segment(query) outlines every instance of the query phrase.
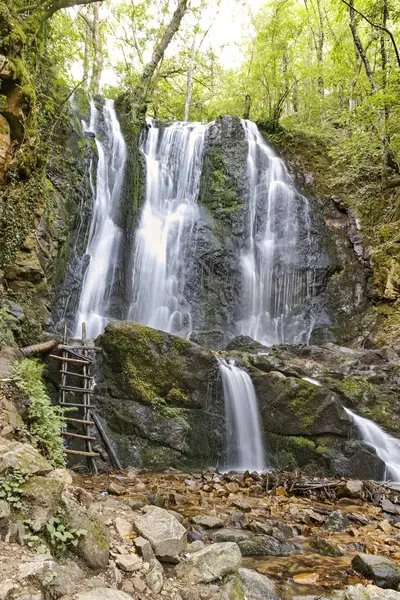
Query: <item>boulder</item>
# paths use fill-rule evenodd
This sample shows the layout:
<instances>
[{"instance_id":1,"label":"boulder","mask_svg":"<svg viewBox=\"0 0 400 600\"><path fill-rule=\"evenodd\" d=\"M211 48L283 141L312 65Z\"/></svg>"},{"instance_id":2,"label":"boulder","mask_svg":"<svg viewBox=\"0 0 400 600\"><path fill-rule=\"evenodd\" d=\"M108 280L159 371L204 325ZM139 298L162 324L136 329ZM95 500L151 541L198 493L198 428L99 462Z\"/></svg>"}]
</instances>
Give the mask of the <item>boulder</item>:
<instances>
[{"instance_id":1,"label":"boulder","mask_svg":"<svg viewBox=\"0 0 400 600\"><path fill-rule=\"evenodd\" d=\"M80 537L76 547L71 547L72 550L86 562L88 566L94 569L101 569L107 567L108 563L110 546L109 544L108 531L102 522L94 518L82 507L70 499L63 497L64 513L64 517L67 528L81 529L87 531L86 535Z\"/></svg>"},{"instance_id":2,"label":"boulder","mask_svg":"<svg viewBox=\"0 0 400 600\"><path fill-rule=\"evenodd\" d=\"M355 570L366 578L373 580L376 585L382 588L396 589L400 582L400 569L393 560L386 557L366 554L358 554L352 561L352 565Z\"/></svg>"},{"instance_id":3,"label":"boulder","mask_svg":"<svg viewBox=\"0 0 400 600\"><path fill-rule=\"evenodd\" d=\"M56 480L61 482L65 485L72 485L73 481L72 475L68 469L58 468L52 471L45 476L49 479Z\"/></svg>"},{"instance_id":4,"label":"boulder","mask_svg":"<svg viewBox=\"0 0 400 600\"><path fill-rule=\"evenodd\" d=\"M208 529L213 529L223 527L226 519L217 516L207 515L199 515L191 518L192 522L201 527Z\"/></svg>"},{"instance_id":5,"label":"boulder","mask_svg":"<svg viewBox=\"0 0 400 600\"><path fill-rule=\"evenodd\" d=\"M161 564L156 558L150 560L150 566L149 571L146 577L146 582L148 586L154 594L159 594L163 588L164 582L164 572L163 568Z\"/></svg>"},{"instance_id":6,"label":"boulder","mask_svg":"<svg viewBox=\"0 0 400 600\"><path fill-rule=\"evenodd\" d=\"M131 523L125 519L121 518L122 517L117 517L114 522L114 526L119 536L123 539L128 537L132 535L133 531L133 527Z\"/></svg>"},{"instance_id":7,"label":"boulder","mask_svg":"<svg viewBox=\"0 0 400 600\"><path fill-rule=\"evenodd\" d=\"M239 529L235 529L223 528L224 529L219 529L208 534L208 535L213 542L233 542L238 543L245 540L247 540L253 535L249 532L244 530Z\"/></svg>"},{"instance_id":8,"label":"boulder","mask_svg":"<svg viewBox=\"0 0 400 600\"><path fill-rule=\"evenodd\" d=\"M243 556L269 555L270 556L288 556L299 552L299 548L294 544L290 542L282 542L270 536L264 535L254 535L248 539L237 542Z\"/></svg>"},{"instance_id":9,"label":"boulder","mask_svg":"<svg viewBox=\"0 0 400 600\"><path fill-rule=\"evenodd\" d=\"M319 536L314 538L310 542L310 547L317 551L320 554L324 556L343 556L343 552L334 544L333 544L328 540Z\"/></svg>"},{"instance_id":10,"label":"boulder","mask_svg":"<svg viewBox=\"0 0 400 600\"><path fill-rule=\"evenodd\" d=\"M245 600L279 600L279 597L277 593L275 584L273 580L253 570L243 568L239 569L239 574L242 584Z\"/></svg>"},{"instance_id":11,"label":"boulder","mask_svg":"<svg viewBox=\"0 0 400 600\"><path fill-rule=\"evenodd\" d=\"M329 531L342 532L346 530L349 526L349 521L346 515L344 515L341 511L337 510L332 512L327 518L321 528L321 529Z\"/></svg>"},{"instance_id":12,"label":"boulder","mask_svg":"<svg viewBox=\"0 0 400 600\"><path fill-rule=\"evenodd\" d=\"M150 542L157 557L162 560L175 562L179 554L185 550L187 543L186 531L176 518L167 511L161 508L154 506L148 506L143 509L144 514L134 517L134 526L138 533Z\"/></svg>"},{"instance_id":13,"label":"boulder","mask_svg":"<svg viewBox=\"0 0 400 600\"><path fill-rule=\"evenodd\" d=\"M352 586L346 586L345 590L334 591L330 597L333 600L400 600L400 592L391 590L384 590L373 585L364 586L360 584Z\"/></svg>"},{"instance_id":14,"label":"boulder","mask_svg":"<svg viewBox=\"0 0 400 600\"><path fill-rule=\"evenodd\" d=\"M115 559L116 564L122 571L130 573L139 570L143 565L142 559L135 554L120 554Z\"/></svg>"},{"instance_id":15,"label":"boulder","mask_svg":"<svg viewBox=\"0 0 400 600\"><path fill-rule=\"evenodd\" d=\"M18 580L25 585L31 583L37 583L41 585L47 576L54 571L57 565L51 556L47 554L42 554L34 557L28 561L23 563L19 567Z\"/></svg>"},{"instance_id":16,"label":"boulder","mask_svg":"<svg viewBox=\"0 0 400 600\"><path fill-rule=\"evenodd\" d=\"M40 474L47 473L53 470L51 463L44 458L31 444L14 441L5 441L0 438L0 475L7 471L18 470L22 475Z\"/></svg>"},{"instance_id":17,"label":"boulder","mask_svg":"<svg viewBox=\"0 0 400 600\"><path fill-rule=\"evenodd\" d=\"M138 535L133 541L136 548L139 552L143 558L144 562L150 563L151 560L155 558L153 550L151 545L149 541L142 537Z\"/></svg>"},{"instance_id":18,"label":"boulder","mask_svg":"<svg viewBox=\"0 0 400 600\"><path fill-rule=\"evenodd\" d=\"M241 563L241 555L240 550L237 544L230 542L225 543L215 543L194 554L188 559L183 561L177 566L176 571L177 576L185 582L193 584L202 583L209 583L216 580L225 575L237 571Z\"/></svg>"},{"instance_id":19,"label":"boulder","mask_svg":"<svg viewBox=\"0 0 400 600\"><path fill-rule=\"evenodd\" d=\"M52 572L52 576L45 581L44 585L46 598L57 598L62 597L68 594L72 594L77 584L85 577L85 573L81 570L77 564L72 561L69 561L61 565L57 565Z\"/></svg>"},{"instance_id":20,"label":"boulder","mask_svg":"<svg viewBox=\"0 0 400 600\"><path fill-rule=\"evenodd\" d=\"M49 479L46 477L34 475L24 484L21 497L23 504L22 512L25 521L27 521L32 530L36 532L42 529L51 516L55 514L58 508L64 486L63 482L56 479Z\"/></svg>"}]
</instances>

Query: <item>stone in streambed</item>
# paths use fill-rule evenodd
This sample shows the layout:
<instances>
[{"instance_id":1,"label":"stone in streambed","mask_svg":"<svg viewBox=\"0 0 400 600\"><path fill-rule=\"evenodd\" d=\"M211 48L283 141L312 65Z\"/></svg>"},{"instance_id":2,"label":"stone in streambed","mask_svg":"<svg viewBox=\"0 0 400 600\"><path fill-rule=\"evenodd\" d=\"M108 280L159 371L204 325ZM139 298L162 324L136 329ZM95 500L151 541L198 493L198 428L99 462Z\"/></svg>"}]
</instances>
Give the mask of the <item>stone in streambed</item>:
<instances>
[{"instance_id":1,"label":"stone in streambed","mask_svg":"<svg viewBox=\"0 0 400 600\"><path fill-rule=\"evenodd\" d=\"M333 592L330 598L332 600L400 600L400 592L392 590L385 590L373 585L364 586L360 584L353 586L348 586L343 590Z\"/></svg>"},{"instance_id":2,"label":"stone in streambed","mask_svg":"<svg viewBox=\"0 0 400 600\"><path fill-rule=\"evenodd\" d=\"M119 555L114 559L117 565L122 571L127 572L133 572L138 570L142 567L143 563L141 558L134 554L122 554L124 555Z\"/></svg>"},{"instance_id":3,"label":"stone in streambed","mask_svg":"<svg viewBox=\"0 0 400 600\"><path fill-rule=\"evenodd\" d=\"M150 560L150 568L148 573L146 577L146 582L149 587L154 594L160 593L163 587L164 583L164 573L163 568L161 564L156 558Z\"/></svg>"},{"instance_id":4,"label":"stone in streambed","mask_svg":"<svg viewBox=\"0 0 400 600\"><path fill-rule=\"evenodd\" d=\"M101 592L97 589L92 590L88 592L78 594L75 600L132 600L132 596L131 596L124 592L118 590L107 588L101 588Z\"/></svg>"},{"instance_id":5,"label":"stone in streambed","mask_svg":"<svg viewBox=\"0 0 400 600\"><path fill-rule=\"evenodd\" d=\"M224 528L212 532L208 534L209 538L214 542L233 542L238 543L241 541L248 540L252 533L243 530L237 529Z\"/></svg>"},{"instance_id":6,"label":"stone in streambed","mask_svg":"<svg viewBox=\"0 0 400 600\"><path fill-rule=\"evenodd\" d=\"M276 587L273 580L253 570L241 568L239 570L239 574L242 584L246 600L279 600L279 596L276 592Z\"/></svg>"},{"instance_id":7,"label":"stone in streambed","mask_svg":"<svg viewBox=\"0 0 400 600\"><path fill-rule=\"evenodd\" d=\"M185 582L193 584L202 583L209 583L218 579L223 576L237 571L241 563L241 555L240 550L237 544L230 542L225 543L215 543L194 554L188 559L183 561L177 566L176 571L177 576Z\"/></svg>"},{"instance_id":8,"label":"stone in streambed","mask_svg":"<svg viewBox=\"0 0 400 600\"><path fill-rule=\"evenodd\" d=\"M294 544L290 542L282 542L270 536L264 535L255 535L245 540L237 542L243 556L269 555L272 556L288 556L299 552L299 548Z\"/></svg>"},{"instance_id":9,"label":"stone in streambed","mask_svg":"<svg viewBox=\"0 0 400 600\"><path fill-rule=\"evenodd\" d=\"M176 561L180 553L184 551L187 545L187 538L185 529L174 516L167 511L161 508L153 506L148 506L143 509L143 514L134 518L134 526L140 535L149 541L157 557L161 560L172 562Z\"/></svg>"},{"instance_id":10,"label":"stone in streambed","mask_svg":"<svg viewBox=\"0 0 400 600\"><path fill-rule=\"evenodd\" d=\"M215 516L203 515L199 515L192 518L192 522L201 527L208 529L214 529L223 527L224 523L225 523L225 519Z\"/></svg>"},{"instance_id":11,"label":"stone in streambed","mask_svg":"<svg viewBox=\"0 0 400 600\"><path fill-rule=\"evenodd\" d=\"M319 537L313 538L310 542L310 547L317 551L320 554L324 556L343 556L343 552L335 545L330 542L326 539L318 536Z\"/></svg>"},{"instance_id":12,"label":"stone in streambed","mask_svg":"<svg viewBox=\"0 0 400 600\"><path fill-rule=\"evenodd\" d=\"M341 511L337 510L332 512L327 518L321 528L321 529L329 531L342 532L346 530L349 526L349 521L346 515L344 515Z\"/></svg>"},{"instance_id":13,"label":"stone in streambed","mask_svg":"<svg viewBox=\"0 0 400 600\"><path fill-rule=\"evenodd\" d=\"M376 585L382 588L387 588L396 589L400 582L400 569L393 560L386 557L366 554L360 554L353 558L352 563L353 569L368 579L372 579Z\"/></svg>"}]
</instances>

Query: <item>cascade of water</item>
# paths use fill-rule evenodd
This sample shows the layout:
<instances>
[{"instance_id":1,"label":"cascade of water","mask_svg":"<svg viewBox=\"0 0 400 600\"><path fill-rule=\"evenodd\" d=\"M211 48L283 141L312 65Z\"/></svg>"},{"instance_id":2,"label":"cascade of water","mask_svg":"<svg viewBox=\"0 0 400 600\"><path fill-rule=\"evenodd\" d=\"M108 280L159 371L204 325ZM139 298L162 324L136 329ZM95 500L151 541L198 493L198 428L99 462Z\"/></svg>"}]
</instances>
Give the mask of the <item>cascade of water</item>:
<instances>
[{"instance_id":1,"label":"cascade of water","mask_svg":"<svg viewBox=\"0 0 400 600\"><path fill-rule=\"evenodd\" d=\"M356 414L345 407L345 410L354 423L364 443L375 449L377 456L385 463L386 467L385 479L390 479L400 483L400 440L392 437L387 434L377 425L373 422Z\"/></svg>"},{"instance_id":2,"label":"cascade of water","mask_svg":"<svg viewBox=\"0 0 400 600\"><path fill-rule=\"evenodd\" d=\"M149 128L142 136L141 149L145 157L147 166L146 195L136 236L133 265L132 299L129 314L130 319L149 326L186 337L192 328L190 306L185 295L185 285L187 273L191 266L195 236L194 229L198 218L197 197L199 192L203 155L204 137L207 126L197 123L187 123L177 122L161 129L155 121L148 120Z\"/></svg>"},{"instance_id":3,"label":"cascade of water","mask_svg":"<svg viewBox=\"0 0 400 600\"><path fill-rule=\"evenodd\" d=\"M237 366L233 360L219 359L219 366L223 384L227 440L227 470L249 470L262 471L266 466L263 436L256 394L250 377L247 372Z\"/></svg>"},{"instance_id":4,"label":"cascade of water","mask_svg":"<svg viewBox=\"0 0 400 600\"><path fill-rule=\"evenodd\" d=\"M102 120L93 102L91 104L90 125L84 125L86 131L94 133L98 154L98 160L96 176L95 195L91 225L86 253L90 258L84 277L75 326L75 336L80 336L82 322L86 323L87 334L89 338L94 338L102 332L108 321L110 296L113 288L118 261L122 232L116 223L123 181L126 158L126 146L114 108L112 100L106 100L103 109ZM102 123L104 130L100 129Z\"/></svg>"},{"instance_id":5,"label":"cascade of water","mask_svg":"<svg viewBox=\"0 0 400 600\"><path fill-rule=\"evenodd\" d=\"M241 254L243 285L245 295L243 317L239 325L239 332L267 345L291 341L308 343L313 326L313 319L304 309L304 304L313 294L314 275L307 265L310 243L310 222L308 199L297 193L284 163L264 141L255 123L248 121L242 121L248 145L247 170L248 184L248 210L247 243Z\"/></svg>"}]
</instances>

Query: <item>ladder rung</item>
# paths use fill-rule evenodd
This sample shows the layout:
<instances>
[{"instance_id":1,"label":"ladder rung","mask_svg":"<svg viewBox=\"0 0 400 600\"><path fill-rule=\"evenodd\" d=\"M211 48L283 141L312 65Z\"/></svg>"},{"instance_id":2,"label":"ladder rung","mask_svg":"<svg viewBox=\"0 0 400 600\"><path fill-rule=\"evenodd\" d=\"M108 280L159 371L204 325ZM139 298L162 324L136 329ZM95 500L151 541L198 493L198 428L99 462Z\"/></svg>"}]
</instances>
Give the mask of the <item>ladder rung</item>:
<instances>
[{"instance_id":1,"label":"ladder rung","mask_svg":"<svg viewBox=\"0 0 400 600\"><path fill-rule=\"evenodd\" d=\"M73 363L88 365L91 364L91 361L87 360L83 360L70 358L63 357L56 355L51 354L50 357L61 361Z\"/></svg>"},{"instance_id":2,"label":"ladder rung","mask_svg":"<svg viewBox=\"0 0 400 600\"><path fill-rule=\"evenodd\" d=\"M99 455L99 453L93 452L78 451L76 450L64 449L64 453L66 454L77 455L92 457L100 456Z\"/></svg>"},{"instance_id":3,"label":"ladder rung","mask_svg":"<svg viewBox=\"0 0 400 600\"><path fill-rule=\"evenodd\" d=\"M89 379L93 379L93 376L86 375L78 373L74 373L70 371L61 369L60 372L62 374L69 375L82 378Z\"/></svg>"},{"instance_id":4,"label":"ladder rung","mask_svg":"<svg viewBox=\"0 0 400 600\"><path fill-rule=\"evenodd\" d=\"M88 440L96 441L96 438L92 436L90 436L79 434L73 433L66 431L61 431L60 433L61 435L66 437L70 437Z\"/></svg>"},{"instance_id":5,"label":"ladder rung","mask_svg":"<svg viewBox=\"0 0 400 600\"><path fill-rule=\"evenodd\" d=\"M87 345L60 345L59 344L58 349L65 350L91 350L93 351L102 350L98 347Z\"/></svg>"},{"instance_id":6,"label":"ladder rung","mask_svg":"<svg viewBox=\"0 0 400 600\"><path fill-rule=\"evenodd\" d=\"M80 403L75 403L59 402L58 405L65 407L83 407L88 409L92 408L96 408L92 405L88 405Z\"/></svg>"},{"instance_id":7,"label":"ladder rung","mask_svg":"<svg viewBox=\"0 0 400 600\"><path fill-rule=\"evenodd\" d=\"M70 386L64 386L60 385L59 388L59 389L76 393L83 393L92 394L95 392L89 388L81 388Z\"/></svg>"},{"instance_id":8,"label":"ladder rung","mask_svg":"<svg viewBox=\"0 0 400 600\"><path fill-rule=\"evenodd\" d=\"M80 419L72 418L65 418L65 421L73 423L77 423L91 426L96 424L95 423L94 421Z\"/></svg>"}]
</instances>

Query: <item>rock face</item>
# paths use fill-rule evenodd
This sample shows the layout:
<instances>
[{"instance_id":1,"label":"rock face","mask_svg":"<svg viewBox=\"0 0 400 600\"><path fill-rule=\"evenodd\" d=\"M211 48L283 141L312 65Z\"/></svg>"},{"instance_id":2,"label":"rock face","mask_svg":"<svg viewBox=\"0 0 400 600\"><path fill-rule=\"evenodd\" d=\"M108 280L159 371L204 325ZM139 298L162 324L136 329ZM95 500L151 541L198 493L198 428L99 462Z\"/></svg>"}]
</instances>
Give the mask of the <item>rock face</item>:
<instances>
[{"instance_id":1,"label":"rock face","mask_svg":"<svg viewBox=\"0 0 400 600\"><path fill-rule=\"evenodd\" d=\"M164 466L211 465L215 464L224 447L223 418L223 399L218 379L219 375L217 363L212 353L180 338L133 323L115 323L107 326L106 331L96 342L103 350L102 354L98 353L97 378L95 401L101 415L106 422L109 435L115 444L120 458L125 465L133 464L154 467Z\"/></svg>"},{"instance_id":2,"label":"rock face","mask_svg":"<svg viewBox=\"0 0 400 600\"><path fill-rule=\"evenodd\" d=\"M241 554L237 544L230 542L225 543L217 543L207 547L200 551L195 553L188 559L181 562L176 569L177 576L185 582L192 584L196 584L201 582L208 583L216 580L223 576L236 571L239 567L241 562Z\"/></svg>"},{"instance_id":3,"label":"rock face","mask_svg":"<svg viewBox=\"0 0 400 600\"><path fill-rule=\"evenodd\" d=\"M145 513L139 516L134 519L134 525L139 534L150 542L155 553L158 559L175 562L181 552L185 549L187 544L186 531L176 518L167 511L155 506L149 506L144 509Z\"/></svg>"},{"instance_id":4,"label":"rock face","mask_svg":"<svg viewBox=\"0 0 400 600\"><path fill-rule=\"evenodd\" d=\"M298 468L355 478L342 493L347 496L360 496L360 479L382 479L385 466L371 448L361 442L343 406L347 406L362 416L371 418L396 436L400 436L400 401L396 393L400 356L394 349L354 350L330 344L324 346L284 345L273 347L263 353L247 339L238 338L222 356L233 357L247 370L252 379L258 400L269 458L272 466L289 469ZM96 342L103 350L97 356L95 402L117 452L125 466L132 464L153 467L175 466L180 468L224 465L225 435L223 390L217 362L213 353L181 338L133 323L112 322Z\"/></svg>"},{"instance_id":5,"label":"rock face","mask_svg":"<svg viewBox=\"0 0 400 600\"><path fill-rule=\"evenodd\" d=\"M380 588L373 585L364 586L360 584L353 586L347 586L345 590L334 591L331 596L331 600L400 600L400 592L389 590L383 590Z\"/></svg>"}]
</instances>

